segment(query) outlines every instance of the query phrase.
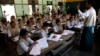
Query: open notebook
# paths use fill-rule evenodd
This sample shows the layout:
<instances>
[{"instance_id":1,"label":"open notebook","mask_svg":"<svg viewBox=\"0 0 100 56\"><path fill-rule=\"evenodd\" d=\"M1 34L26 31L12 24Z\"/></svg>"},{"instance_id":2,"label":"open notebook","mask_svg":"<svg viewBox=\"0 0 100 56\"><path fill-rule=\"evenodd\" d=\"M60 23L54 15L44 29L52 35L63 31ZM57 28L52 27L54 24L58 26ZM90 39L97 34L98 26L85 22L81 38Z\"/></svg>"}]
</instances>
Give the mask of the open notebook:
<instances>
[{"instance_id":1,"label":"open notebook","mask_svg":"<svg viewBox=\"0 0 100 56\"><path fill-rule=\"evenodd\" d=\"M75 32L71 30L64 30L62 34L60 35L65 35L74 34Z\"/></svg>"},{"instance_id":2,"label":"open notebook","mask_svg":"<svg viewBox=\"0 0 100 56\"><path fill-rule=\"evenodd\" d=\"M58 34L51 34L49 38L47 39L49 40L56 41L56 42L60 40L62 35ZM54 37L54 38L53 39L53 37Z\"/></svg>"}]
</instances>

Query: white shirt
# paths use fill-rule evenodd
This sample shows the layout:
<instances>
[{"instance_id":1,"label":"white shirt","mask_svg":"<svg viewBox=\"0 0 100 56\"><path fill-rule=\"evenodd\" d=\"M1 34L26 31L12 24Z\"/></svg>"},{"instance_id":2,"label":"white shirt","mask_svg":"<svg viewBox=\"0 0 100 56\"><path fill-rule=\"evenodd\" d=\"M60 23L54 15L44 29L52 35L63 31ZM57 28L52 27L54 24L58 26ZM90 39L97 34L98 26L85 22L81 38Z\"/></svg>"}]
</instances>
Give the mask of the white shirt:
<instances>
[{"instance_id":1,"label":"white shirt","mask_svg":"<svg viewBox=\"0 0 100 56\"><path fill-rule=\"evenodd\" d=\"M70 22L70 21L67 22L67 26L69 29L73 28L74 24L74 21Z\"/></svg>"},{"instance_id":2,"label":"white shirt","mask_svg":"<svg viewBox=\"0 0 100 56\"><path fill-rule=\"evenodd\" d=\"M41 30L41 34L43 38L48 38L47 31L48 30L44 31L46 30Z\"/></svg>"},{"instance_id":3,"label":"white shirt","mask_svg":"<svg viewBox=\"0 0 100 56\"><path fill-rule=\"evenodd\" d=\"M32 27L26 26L25 25L25 29L30 32L35 29L35 25L30 26Z\"/></svg>"},{"instance_id":4,"label":"white shirt","mask_svg":"<svg viewBox=\"0 0 100 56\"><path fill-rule=\"evenodd\" d=\"M22 38L20 39L17 47L17 51L19 55L21 55L25 53L26 52L28 52L29 46L31 43L32 45L34 41L32 40L28 37L27 36L26 40Z\"/></svg>"},{"instance_id":5,"label":"white shirt","mask_svg":"<svg viewBox=\"0 0 100 56\"><path fill-rule=\"evenodd\" d=\"M80 16L85 19L86 19L84 25L84 26L89 27L97 25L96 24L96 12L94 8L92 7L89 9L84 13L83 13L79 10L78 9L79 16Z\"/></svg>"},{"instance_id":6,"label":"white shirt","mask_svg":"<svg viewBox=\"0 0 100 56\"><path fill-rule=\"evenodd\" d=\"M62 24L61 26L54 25L56 26L53 27L54 31L54 32L58 32L63 30Z\"/></svg>"}]
</instances>

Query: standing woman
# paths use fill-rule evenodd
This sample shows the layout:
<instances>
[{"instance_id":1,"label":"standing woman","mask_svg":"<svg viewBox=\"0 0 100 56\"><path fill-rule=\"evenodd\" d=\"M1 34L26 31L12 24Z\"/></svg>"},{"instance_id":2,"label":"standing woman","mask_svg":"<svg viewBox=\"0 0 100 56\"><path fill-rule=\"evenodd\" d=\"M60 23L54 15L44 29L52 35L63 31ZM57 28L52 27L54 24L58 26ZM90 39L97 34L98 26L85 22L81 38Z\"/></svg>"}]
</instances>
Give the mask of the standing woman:
<instances>
[{"instance_id":1,"label":"standing woman","mask_svg":"<svg viewBox=\"0 0 100 56\"><path fill-rule=\"evenodd\" d=\"M81 17L85 19L83 32L82 35L80 43L80 50L83 51L88 51L92 50L93 40L93 35L91 34L95 33L93 31L96 24L96 12L92 5L92 1L88 1L86 4L87 10L86 12L82 13L79 8L80 6L79 5L77 6L78 12Z\"/></svg>"}]
</instances>

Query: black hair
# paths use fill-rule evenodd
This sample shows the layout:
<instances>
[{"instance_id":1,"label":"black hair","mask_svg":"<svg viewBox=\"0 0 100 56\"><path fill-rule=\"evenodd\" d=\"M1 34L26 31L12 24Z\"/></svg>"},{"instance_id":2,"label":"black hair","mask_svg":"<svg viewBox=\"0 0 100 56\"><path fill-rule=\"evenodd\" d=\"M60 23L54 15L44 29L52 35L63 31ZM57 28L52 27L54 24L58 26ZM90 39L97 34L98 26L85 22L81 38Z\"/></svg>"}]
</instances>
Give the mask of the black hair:
<instances>
[{"instance_id":1,"label":"black hair","mask_svg":"<svg viewBox=\"0 0 100 56\"><path fill-rule=\"evenodd\" d=\"M18 19L18 22L22 20L20 19Z\"/></svg>"},{"instance_id":2,"label":"black hair","mask_svg":"<svg viewBox=\"0 0 100 56\"><path fill-rule=\"evenodd\" d=\"M3 23L7 22L6 18L2 18L4 19L1 19L2 24Z\"/></svg>"},{"instance_id":3,"label":"black hair","mask_svg":"<svg viewBox=\"0 0 100 56\"><path fill-rule=\"evenodd\" d=\"M37 22L38 21L42 18L37 18Z\"/></svg>"},{"instance_id":4,"label":"black hair","mask_svg":"<svg viewBox=\"0 0 100 56\"><path fill-rule=\"evenodd\" d=\"M28 20L27 23L28 25L30 22L30 20Z\"/></svg>"},{"instance_id":5,"label":"black hair","mask_svg":"<svg viewBox=\"0 0 100 56\"><path fill-rule=\"evenodd\" d=\"M30 19L31 20L33 20L32 16Z\"/></svg>"},{"instance_id":6,"label":"black hair","mask_svg":"<svg viewBox=\"0 0 100 56\"><path fill-rule=\"evenodd\" d=\"M24 36L29 32L25 29L21 29L20 32L20 36Z\"/></svg>"},{"instance_id":7,"label":"black hair","mask_svg":"<svg viewBox=\"0 0 100 56\"><path fill-rule=\"evenodd\" d=\"M28 16L26 13L25 16Z\"/></svg>"},{"instance_id":8,"label":"black hair","mask_svg":"<svg viewBox=\"0 0 100 56\"><path fill-rule=\"evenodd\" d=\"M41 15L41 17L44 17L44 15Z\"/></svg>"},{"instance_id":9,"label":"black hair","mask_svg":"<svg viewBox=\"0 0 100 56\"><path fill-rule=\"evenodd\" d=\"M92 6L96 3L95 2L94 0L89 0L86 2Z\"/></svg>"},{"instance_id":10,"label":"black hair","mask_svg":"<svg viewBox=\"0 0 100 56\"><path fill-rule=\"evenodd\" d=\"M57 18L56 20L56 24L61 21Z\"/></svg>"},{"instance_id":11,"label":"black hair","mask_svg":"<svg viewBox=\"0 0 100 56\"><path fill-rule=\"evenodd\" d=\"M44 22L43 25L43 27L48 27L48 23L46 22Z\"/></svg>"},{"instance_id":12,"label":"black hair","mask_svg":"<svg viewBox=\"0 0 100 56\"><path fill-rule=\"evenodd\" d=\"M26 17L23 15L22 18L23 19Z\"/></svg>"}]
</instances>

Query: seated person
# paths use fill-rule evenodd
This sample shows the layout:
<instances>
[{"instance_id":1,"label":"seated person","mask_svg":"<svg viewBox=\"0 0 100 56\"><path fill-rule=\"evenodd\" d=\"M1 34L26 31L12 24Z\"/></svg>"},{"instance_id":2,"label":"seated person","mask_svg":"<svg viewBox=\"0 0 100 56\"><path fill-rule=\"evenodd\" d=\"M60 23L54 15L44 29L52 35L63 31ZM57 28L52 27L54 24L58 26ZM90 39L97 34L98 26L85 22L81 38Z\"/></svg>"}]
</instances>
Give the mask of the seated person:
<instances>
[{"instance_id":1,"label":"seated person","mask_svg":"<svg viewBox=\"0 0 100 56\"><path fill-rule=\"evenodd\" d=\"M12 37L10 38L13 39L15 41L19 40L17 36L19 36L20 29L16 26L16 22L15 21L11 21L10 23L10 27L8 33L8 37ZM17 38L17 40L14 39Z\"/></svg>"},{"instance_id":2,"label":"seated person","mask_svg":"<svg viewBox=\"0 0 100 56\"><path fill-rule=\"evenodd\" d=\"M53 28L55 33L57 34L61 34L63 32L63 28L59 19L56 19L56 26L55 24Z\"/></svg>"},{"instance_id":3,"label":"seated person","mask_svg":"<svg viewBox=\"0 0 100 56\"><path fill-rule=\"evenodd\" d=\"M9 25L6 19L4 18L1 20L0 31L6 34L8 33Z\"/></svg>"},{"instance_id":4,"label":"seated person","mask_svg":"<svg viewBox=\"0 0 100 56\"><path fill-rule=\"evenodd\" d=\"M35 46L37 43L38 42L34 42L34 41L29 38L31 37L28 37L28 31L25 29L21 29L20 34L20 40L19 38L17 49L18 55L23 56L28 56L26 55L29 51L30 53L30 51L34 45Z\"/></svg>"},{"instance_id":5,"label":"seated person","mask_svg":"<svg viewBox=\"0 0 100 56\"><path fill-rule=\"evenodd\" d=\"M33 23L31 24L35 26L36 24L35 23L35 19L31 17L29 20Z\"/></svg>"},{"instance_id":6,"label":"seated person","mask_svg":"<svg viewBox=\"0 0 100 56\"><path fill-rule=\"evenodd\" d=\"M30 32L33 30L35 30L35 26L33 25L31 20L29 20L28 19L27 24L25 27L26 30Z\"/></svg>"},{"instance_id":7,"label":"seated person","mask_svg":"<svg viewBox=\"0 0 100 56\"><path fill-rule=\"evenodd\" d=\"M56 23L56 15L52 15L52 24L55 25Z\"/></svg>"},{"instance_id":8,"label":"seated person","mask_svg":"<svg viewBox=\"0 0 100 56\"><path fill-rule=\"evenodd\" d=\"M16 23L16 19L15 16L11 16L11 21L15 21Z\"/></svg>"},{"instance_id":9,"label":"seated person","mask_svg":"<svg viewBox=\"0 0 100 56\"><path fill-rule=\"evenodd\" d=\"M23 21L20 19L18 19L18 25L19 29L22 29L24 24L23 25Z\"/></svg>"},{"instance_id":10,"label":"seated person","mask_svg":"<svg viewBox=\"0 0 100 56\"><path fill-rule=\"evenodd\" d=\"M47 38L48 36L48 23L46 22L44 22L43 25L41 32L42 39L43 38Z\"/></svg>"},{"instance_id":11,"label":"seated person","mask_svg":"<svg viewBox=\"0 0 100 56\"><path fill-rule=\"evenodd\" d=\"M66 23L67 25L66 21L67 23L66 15L63 14L61 20L60 18L61 22L61 23L63 27L63 29L66 29Z\"/></svg>"},{"instance_id":12,"label":"seated person","mask_svg":"<svg viewBox=\"0 0 100 56\"><path fill-rule=\"evenodd\" d=\"M23 24L26 25L27 21L27 20L23 14L22 18Z\"/></svg>"},{"instance_id":13,"label":"seated person","mask_svg":"<svg viewBox=\"0 0 100 56\"><path fill-rule=\"evenodd\" d=\"M41 18L37 18L36 27L37 29L41 29L43 23Z\"/></svg>"},{"instance_id":14,"label":"seated person","mask_svg":"<svg viewBox=\"0 0 100 56\"><path fill-rule=\"evenodd\" d=\"M72 29L74 26L74 19L75 18L71 17L70 18L67 22L67 29Z\"/></svg>"}]
</instances>

